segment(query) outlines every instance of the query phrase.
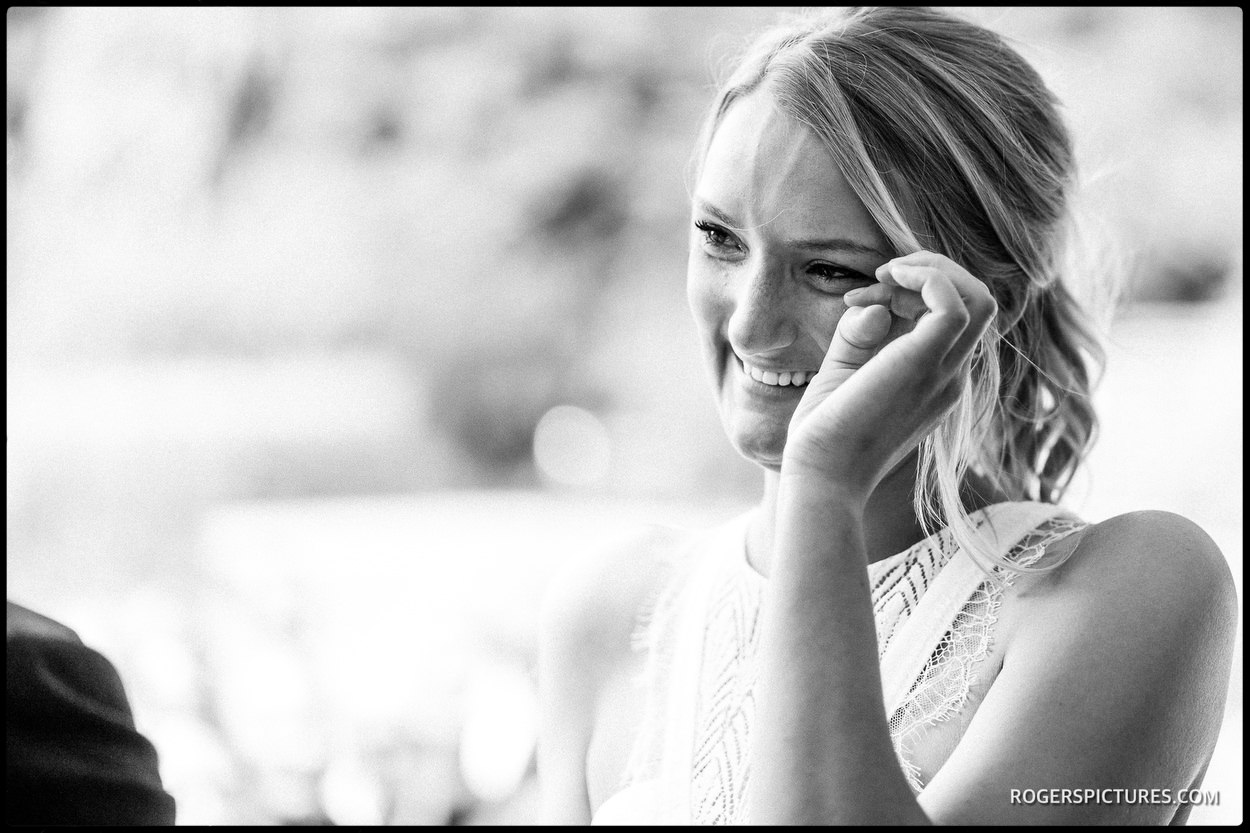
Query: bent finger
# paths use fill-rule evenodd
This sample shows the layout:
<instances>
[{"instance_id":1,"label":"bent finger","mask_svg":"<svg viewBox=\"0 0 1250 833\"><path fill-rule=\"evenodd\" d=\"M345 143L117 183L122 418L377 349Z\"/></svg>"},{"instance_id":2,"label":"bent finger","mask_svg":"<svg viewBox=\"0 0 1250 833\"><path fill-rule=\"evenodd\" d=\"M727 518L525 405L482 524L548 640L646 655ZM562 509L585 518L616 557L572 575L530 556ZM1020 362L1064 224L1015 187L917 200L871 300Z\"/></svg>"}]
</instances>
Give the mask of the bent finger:
<instances>
[{"instance_id":1,"label":"bent finger","mask_svg":"<svg viewBox=\"0 0 1250 833\"><path fill-rule=\"evenodd\" d=\"M923 250L888 261L877 269L876 278L887 283L894 266L919 267L926 267L939 270L949 278L974 316L985 315L992 315L995 304L993 295L986 284L950 258L934 252Z\"/></svg>"},{"instance_id":2,"label":"bent finger","mask_svg":"<svg viewBox=\"0 0 1250 833\"><path fill-rule=\"evenodd\" d=\"M916 349L923 351L926 358L946 363L949 355L969 327L972 317L965 302L953 283L943 271L930 267L902 265L896 265L890 277L906 288L919 292L928 312L920 317L912 333Z\"/></svg>"},{"instance_id":3,"label":"bent finger","mask_svg":"<svg viewBox=\"0 0 1250 833\"><path fill-rule=\"evenodd\" d=\"M908 257L918 262L891 262L885 281L897 281L900 285L920 289L924 299L923 285L935 282L951 286L958 295L959 303L951 305L949 309L953 324L961 314L957 307L961 307L967 318L963 329L946 352L944 360L950 363L956 363L969 357L997 312L997 303L987 286L947 258L930 252L918 252ZM941 265L921 265L922 261Z\"/></svg>"},{"instance_id":4,"label":"bent finger","mask_svg":"<svg viewBox=\"0 0 1250 833\"><path fill-rule=\"evenodd\" d=\"M912 321L916 320L928 310L919 293L901 287L883 283L874 284L847 292L843 297L848 306L868 306L874 304L886 306L893 314Z\"/></svg>"}]
</instances>

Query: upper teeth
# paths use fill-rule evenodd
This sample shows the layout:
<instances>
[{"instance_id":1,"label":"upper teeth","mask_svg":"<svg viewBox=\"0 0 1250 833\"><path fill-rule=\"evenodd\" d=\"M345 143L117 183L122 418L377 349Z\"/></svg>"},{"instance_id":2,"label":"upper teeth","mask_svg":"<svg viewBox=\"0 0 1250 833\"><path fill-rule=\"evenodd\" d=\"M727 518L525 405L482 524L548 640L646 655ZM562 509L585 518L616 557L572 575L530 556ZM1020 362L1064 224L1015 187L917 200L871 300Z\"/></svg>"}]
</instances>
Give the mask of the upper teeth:
<instances>
[{"instance_id":1,"label":"upper teeth","mask_svg":"<svg viewBox=\"0 0 1250 833\"><path fill-rule=\"evenodd\" d=\"M751 378L762 383L773 386L801 386L807 383L815 373L806 371L788 371L784 372L764 371L743 362L744 369Z\"/></svg>"}]
</instances>

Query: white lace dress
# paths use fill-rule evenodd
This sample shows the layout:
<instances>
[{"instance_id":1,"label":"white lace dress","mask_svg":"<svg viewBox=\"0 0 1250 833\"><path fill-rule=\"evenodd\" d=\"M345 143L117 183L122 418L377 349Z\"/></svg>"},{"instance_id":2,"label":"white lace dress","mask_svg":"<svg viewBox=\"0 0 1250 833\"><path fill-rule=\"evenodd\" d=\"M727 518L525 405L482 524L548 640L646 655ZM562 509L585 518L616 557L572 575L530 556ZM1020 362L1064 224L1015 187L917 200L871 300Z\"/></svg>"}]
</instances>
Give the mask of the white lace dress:
<instances>
[{"instance_id":1,"label":"white lace dress","mask_svg":"<svg viewBox=\"0 0 1250 833\"><path fill-rule=\"evenodd\" d=\"M674 562L660 594L636 631L636 647L647 653L644 675L638 682L646 699L645 713L622 784L596 811L592 824L747 824L745 795L751 768L747 750L754 713L755 665L766 581L746 561L745 536L749 512L703 536L692 550ZM1011 581L990 582L946 530L941 530L905 551L869 565L883 684L890 733L901 765L915 794L924 790L921 772L910 756L912 745L929 729L964 710L977 666L988 655L998 608ZM1015 563L1032 564L1049 545L1086 525L1049 503L1017 502L992 505L971 515L979 530Z\"/></svg>"}]
</instances>

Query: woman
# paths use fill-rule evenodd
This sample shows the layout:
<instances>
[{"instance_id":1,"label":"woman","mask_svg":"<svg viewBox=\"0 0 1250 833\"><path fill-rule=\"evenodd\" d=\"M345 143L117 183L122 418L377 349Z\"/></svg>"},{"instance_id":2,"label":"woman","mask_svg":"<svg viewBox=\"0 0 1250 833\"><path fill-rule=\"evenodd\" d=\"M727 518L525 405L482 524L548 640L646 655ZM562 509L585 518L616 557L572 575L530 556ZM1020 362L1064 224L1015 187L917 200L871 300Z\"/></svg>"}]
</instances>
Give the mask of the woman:
<instances>
[{"instance_id":1,"label":"woman","mask_svg":"<svg viewBox=\"0 0 1250 833\"><path fill-rule=\"evenodd\" d=\"M861 7L836 18L804 18L761 36L721 91L706 122L693 191L688 290L728 439L763 471L763 498L751 512L710 533L653 530L569 571L552 589L545 607L540 667L544 714L539 755L545 815L554 822L948 823L1173 822L1186 818L1175 793L1199 785L1220 727L1234 636L1236 597L1223 555L1198 527L1177 515L1147 510L1088 525L1056 505L1094 435L1089 395L1097 344L1060 278L1073 152L1054 99L1035 72L993 33L938 11Z\"/></svg>"}]
</instances>

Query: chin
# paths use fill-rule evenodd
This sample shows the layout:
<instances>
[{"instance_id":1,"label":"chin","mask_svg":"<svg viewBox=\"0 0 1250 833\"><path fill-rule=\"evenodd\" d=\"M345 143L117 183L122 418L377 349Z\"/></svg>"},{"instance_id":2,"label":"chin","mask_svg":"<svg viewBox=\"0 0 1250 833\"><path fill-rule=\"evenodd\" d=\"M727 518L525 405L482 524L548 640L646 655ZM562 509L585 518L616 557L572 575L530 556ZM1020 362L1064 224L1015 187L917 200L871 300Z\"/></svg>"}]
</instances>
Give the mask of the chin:
<instances>
[{"instance_id":1,"label":"chin","mask_svg":"<svg viewBox=\"0 0 1250 833\"><path fill-rule=\"evenodd\" d=\"M727 426L731 445L745 459L759 466L775 471L780 471L785 443L786 432L785 428L769 430L762 430L762 425L752 430L746 430L741 426Z\"/></svg>"}]
</instances>

